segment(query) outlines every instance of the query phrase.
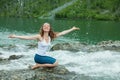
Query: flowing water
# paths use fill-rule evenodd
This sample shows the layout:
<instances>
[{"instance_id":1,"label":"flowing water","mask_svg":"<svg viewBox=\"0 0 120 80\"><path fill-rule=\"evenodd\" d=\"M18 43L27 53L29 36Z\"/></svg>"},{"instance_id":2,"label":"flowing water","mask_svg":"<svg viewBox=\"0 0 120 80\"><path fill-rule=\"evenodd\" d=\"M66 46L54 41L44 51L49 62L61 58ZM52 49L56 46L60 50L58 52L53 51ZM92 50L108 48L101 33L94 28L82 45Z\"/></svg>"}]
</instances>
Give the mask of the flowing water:
<instances>
[{"instance_id":1,"label":"flowing water","mask_svg":"<svg viewBox=\"0 0 120 80\"><path fill-rule=\"evenodd\" d=\"M33 59L35 52L36 54L37 47L35 48L31 48L29 49L25 47L29 47L26 45L37 44L37 41L33 41L16 39L10 39L9 40L8 35L13 33L17 35L27 35L29 36L34 35L38 33L41 25L45 22L49 22L52 26L55 32L56 31L57 32L65 30L71 28L72 26L76 26L80 28L80 31L75 31L68 34L64 36L58 38L53 41L53 45L57 43L66 42L79 42L88 44L88 46L97 44L98 42L110 40L117 41L115 40L120 40L120 31L119 33L120 27L119 28L120 22L106 21L101 21L77 20L52 20L38 19L28 18L30 19L16 18L9 18L1 17L0 20L0 58L7 58L11 55L23 55L23 57L19 59L7 61L0 62L0 70L6 70L19 69L28 68L29 65L31 65L35 64ZM93 79L98 80L120 80L120 52L116 51L107 50L90 52L84 51L85 52L81 51L75 52L64 50L58 50L54 51L50 51L49 54L50 56L54 57L58 60L60 65L64 65L69 71L74 71L79 74L83 74L87 76L93 77ZM15 47L13 50L8 48L12 45L12 47L16 46Z\"/></svg>"}]
</instances>

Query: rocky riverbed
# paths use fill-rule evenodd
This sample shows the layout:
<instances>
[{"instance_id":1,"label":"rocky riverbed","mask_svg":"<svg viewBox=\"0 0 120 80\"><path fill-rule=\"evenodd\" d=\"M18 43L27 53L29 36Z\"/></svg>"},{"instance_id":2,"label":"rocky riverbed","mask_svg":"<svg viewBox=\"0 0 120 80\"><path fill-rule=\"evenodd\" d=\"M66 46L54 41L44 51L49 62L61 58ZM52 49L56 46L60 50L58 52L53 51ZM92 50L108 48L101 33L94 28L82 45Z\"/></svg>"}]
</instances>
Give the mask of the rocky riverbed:
<instances>
[{"instance_id":1,"label":"rocky riverbed","mask_svg":"<svg viewBox=\"0 0 120 80\"><path fill-rule=\"evenodd\" d=\"M28 59L28 63L27 60L25 59L29 58L31 59L30 54L27 55L23 54L30 50L34 51L34 49L36 49L37 44L33 45L31 44L24 46L21 48L18 46L14 45L4 46L6 45L0 46L1 51L0 54L0 61L1 69L3 64L6 67L6 68L2 69L0 71L0 80L103 80L101 79L110 80L115 80L113 79L119 80L119 68L116 66L119 66L118 61L119 63L119 59L117 60L113 59L120 56L118 54L120 51L120 41L103 41L95 45L91 45L83 43L78 42L70 43L58 43L53 46L52 46L50 51L53 52L57 51L62 50L62 52L69 51L69 55L65 56L68 57L68 58L74 54L72 54L70 53L75 53L77 59L77 57L81 58L83 57L79 57L79 55L84 57L83 58L86 61L78 62L83 64L80 64L80 68L77 70L81 70L81 72L77 73L73 71L68 70L66 67L67 66L75 67L75 70L77 65L79 68L79 65L78 64L74 64L77 62L73 61L74 63L71 63L63 65L60 64L58 67L52 68L41 68L33 70L27 65L25 65L29 63L34 64ZM115 71L112 67L114 74L115 73L118 76L114 75L111 77L110 78L111 74L109 71L109 68L111 69L111 67L109 67L108 66L108 70L103 70L106 71L107 72L105 76L98 76L100 77L94 76L89 76L89 74L86 75L85 72L89 71L91 69L87 68L87 65L83 63L81 62L85 62L88 61L89 65L90 68L98 66L96 65L104 66L104 68L102 69L106 69L105 61L107 61L107 63L109 66L113 66L116 67ZM107 51L105 50L118 52L114 54L116 55L107 52L107 55L106 52L103 54L109 56L108 58L102 56L95 52L98 52ZM28 68L20 68L19 70L20 65L24 62L27 62L23 65L25 66ZM81 53L82 50L82 53L87 52L87 54L84 55L80 54L76 54L78 53L76 52ZM14 69L14 67L12 68L12 63L18 67ZM84 69L84 68L89 70L83 70L85 71L83 74L81 68L82 69ZM95 73L99 74L99 72L95 72L94 68L93 71L92 69L93 73ZM95 64L89 62L91 59ZM8 54L8 52L11 53L17 53L15 54ZM101 57L99 58L94 56L97 55ZM111 61L111 64L108 64L109 60ZM91 55L88 53L94 53L93 55L91 54ZM11 67L11 68L7 69L6 70L7 67ZM86 59L84 58L88 58L89 56L89 59L89 60ZM96 57L94 59L90 57ZM62 59L61 62L62 63L63 58L59 58ZM6 55L4 54L7 54L8 57L6 57ZM118 70L116 73L116 68ZM64 57L64 61L66 60ZM78 59L78 61L82 61L80 60ZM62 56L64 56L63 53ZM57 59L59 57L58 55ZM104 60L104 61L102 60L103 58ZM71 60L68 61L71 62ZM18 63L22 63L20 64L18 64ZM89 73L92 74L92 72ZM22 54L19 53L21 52ZM84 65L83 67L81 66ZM17 63L16 65L16 61ZM101 60L98 60L99 59ZM23 59L23 62L22 61ZM108 73L110 74L107 74Z\"/></svg>"}]
</instances>

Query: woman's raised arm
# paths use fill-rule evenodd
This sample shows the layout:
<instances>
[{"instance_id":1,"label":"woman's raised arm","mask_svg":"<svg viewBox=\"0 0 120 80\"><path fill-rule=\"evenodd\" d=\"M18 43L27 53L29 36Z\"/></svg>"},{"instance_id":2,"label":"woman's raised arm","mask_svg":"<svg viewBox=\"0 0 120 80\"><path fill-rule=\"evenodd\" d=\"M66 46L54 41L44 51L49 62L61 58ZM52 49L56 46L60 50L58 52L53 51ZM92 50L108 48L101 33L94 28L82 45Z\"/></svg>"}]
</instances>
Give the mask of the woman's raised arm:
<instances>
[{"instance_id":1,"label":"woman's raised arm","mask_svg":"<svg viewBox=\"0 0 120 80\"><path fill-rule=\"evenodd\" d=\"M58 37L69 33L75 30L80 30L80 28L78 28L74 26L73 28L72 26L72 28L61 32L55 35Z\"/></svg>"},{"instance_id":2,"label":"woman's raised arm","mask_svg":"<svg viewBox=\"0 0 120 80\"><path fill-rule=\"evenodd\" d=\"M27 40L39 40L37 39L41 40L41 36L38 34L39 35L29 36L20 36L13 34L9 35L9 38L17 38Z\"/></svg>"}]
</instances>

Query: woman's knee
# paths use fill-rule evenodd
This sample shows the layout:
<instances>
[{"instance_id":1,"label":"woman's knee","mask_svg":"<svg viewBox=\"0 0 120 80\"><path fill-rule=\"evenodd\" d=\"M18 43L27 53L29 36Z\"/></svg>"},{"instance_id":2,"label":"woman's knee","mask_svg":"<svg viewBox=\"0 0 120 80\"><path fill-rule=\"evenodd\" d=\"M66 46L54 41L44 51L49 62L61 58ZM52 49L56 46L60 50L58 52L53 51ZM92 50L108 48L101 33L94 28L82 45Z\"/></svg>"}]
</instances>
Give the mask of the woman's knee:
<instances>
[{"instance_id":1,"label":"woman's knee","mask_svg":"<svg viewBox=\"0 0 120 80\"><path fill-rule=\"evenodd\" d=\"M57 66L58 65L58 61L57 61L52 65Z\"/></svg>"}]
</instances>

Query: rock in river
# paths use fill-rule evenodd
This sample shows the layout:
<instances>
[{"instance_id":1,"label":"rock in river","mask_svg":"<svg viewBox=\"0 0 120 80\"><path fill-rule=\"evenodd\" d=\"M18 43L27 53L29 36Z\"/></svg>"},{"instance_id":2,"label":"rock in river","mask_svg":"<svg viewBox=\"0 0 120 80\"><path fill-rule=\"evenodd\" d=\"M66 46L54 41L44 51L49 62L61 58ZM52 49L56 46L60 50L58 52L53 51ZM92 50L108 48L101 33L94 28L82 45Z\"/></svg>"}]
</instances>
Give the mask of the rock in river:
<instances>
[{"instance_id":1,"label":"rock in river","mask_svg":"<svg viewBox=\"0 0 120 80\"><path fill-rule=\"evenodd\" d=\"M7 59L10 60L18 59L24 56L22 55L12 55Z\"/></svg>"},{"instance_id":2,"label":"rock in river","mask_svg":"<svg viewBox=\"0 0 120 80\"><path fill-rule=\"evenodd\" d=\"M69 72L64 66L59 65L58 67L52 68L41 68L33 70L29 69L15 70L11 70L9 71L5 70L1 70L0 73L0 80L69 80L73 78L75 77L73 76L77 75L73 72Z\"/></svg>"}]
</instances>

